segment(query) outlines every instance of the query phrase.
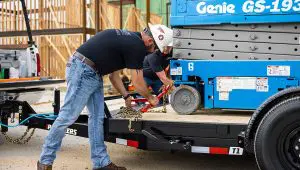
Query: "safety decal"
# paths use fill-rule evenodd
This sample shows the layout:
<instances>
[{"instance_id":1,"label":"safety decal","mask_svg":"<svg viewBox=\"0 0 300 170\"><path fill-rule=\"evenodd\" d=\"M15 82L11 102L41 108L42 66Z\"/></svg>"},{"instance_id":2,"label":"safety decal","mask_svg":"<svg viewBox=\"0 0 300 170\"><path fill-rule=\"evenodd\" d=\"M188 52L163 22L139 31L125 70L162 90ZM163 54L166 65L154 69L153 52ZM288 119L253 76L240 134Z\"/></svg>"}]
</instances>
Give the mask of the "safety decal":
<instances>
[{"instance_id":1,"label":"safety decal","mask_svg":"<svg viewBox=\"0 0 300 170\"><path fill-rule=\"evenodd\" d=\"M256 91L259 92L268 92L269 90L268 82L268 78L257 78L256 83Z\"/></svg>"},{"instance_id":2,"label":"safety decal","mask_svg":"<svg viewBox=\"0 0 300 170\"><path fill-rule=\"evenodd\" d=\"M267 67L267 75L270 76L290 76L290 66L274 66L270 65L268 66Z\"/></svg>"},{"instance_id":3,"label":"safety decal","mask_svg":"<svg viewBox=\"0 0 300 170\"><path fill-rule=\"evenodd\" d=\"M182 67L179 67L175 68L171 68L170 74L173 75L182 75Z\"/></svg>"},{"instance_id":4,"label":"safety decal","mask_svg":"<svg viewBox=\"0 0 300 170\"><path fill-rule=\"evenodd\" d=\"M116 142L115 143L122 145L129 146L137 148L139 147L139 142L138 141L130 140L126 139L116 138Z\"/></svg>"},{"instance_id":5,"label":"safety decal","mask_svg":"<svg viewBox=\"0 0 300 170\"><path fill-rule=\"evenodd\" d=\"M191 148L191 152L196 153L213 154L231 155L243 155L243 150L244 152L243 148L237 147L231 147L227 148L219 147L212 147L196 146L192 146Z\"/></svg>"},{"instance_id":6,"label":"safety decal","mask_svg":"<svg viewBox=\"0 0 300 170\"><path fill-rule=\"evenodd\" d=\"M254 90L256 89L256 77L217 77L217 91L228 92L232 91L234 89Z\"/></svg>"},{"instance_id":7,"label":"safety decal","mask_svg":"<svg viewBox=\"0 0 300 170\"><path fill-rule=\"evenodd\" d=\"M164 36L163 35L159 35L158 38L161 42L164 38Z\"/></svg>"},{"instance_id":8,"label":"safety decal","mask_svg":"<svg viewBox=\"0 0 300 170\"><path fill-rule=\"evenodd\" d=\"M219 100L221 100L228 101L229 99L229 92L227 91L220 91L219 94Z\"/></svg>"}]
</instances>

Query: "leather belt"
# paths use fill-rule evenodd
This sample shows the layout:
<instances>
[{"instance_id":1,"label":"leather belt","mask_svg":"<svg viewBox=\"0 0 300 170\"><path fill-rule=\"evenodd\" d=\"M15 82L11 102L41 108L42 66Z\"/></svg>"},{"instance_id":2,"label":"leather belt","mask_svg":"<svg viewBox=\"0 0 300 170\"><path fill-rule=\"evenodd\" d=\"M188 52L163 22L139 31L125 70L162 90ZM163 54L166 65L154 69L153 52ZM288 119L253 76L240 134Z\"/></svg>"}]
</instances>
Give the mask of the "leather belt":
<instances>
[{"instance_id":1,"label":"leather belt","mask_svg":"<svg viewBox=\"0 0 300 170\"><path fill-rule=\"evenodd\" d=\"M98 73L98 71L94 62L87 58L85 56L78 52L76 52L72 55L77 58L82 62L90 66L94 71Z\"/></svg>"}]
</instances>

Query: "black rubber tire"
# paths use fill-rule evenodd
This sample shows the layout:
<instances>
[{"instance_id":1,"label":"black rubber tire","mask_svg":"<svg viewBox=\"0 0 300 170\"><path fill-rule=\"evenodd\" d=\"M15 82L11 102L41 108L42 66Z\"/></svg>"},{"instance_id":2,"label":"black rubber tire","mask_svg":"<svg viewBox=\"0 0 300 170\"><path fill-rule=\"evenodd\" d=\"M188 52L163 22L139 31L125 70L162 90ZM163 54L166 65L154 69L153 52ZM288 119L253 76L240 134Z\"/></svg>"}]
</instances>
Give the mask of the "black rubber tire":
<instances>
[{"instance_id":1,"label":"black rubber tire","mask_svg":"<svg viewBox=\"0 0 300 170\"><path fill-rule=\"evenodd\" d=\"M175 89L172 93L171 96L171 100L170 102L172 107L178 114L182 115L186 115L190 114L194 112L199 108L201 101L201 97L199 91L195 88L191 86L185 85L181 85ZM182 100L178 98L180 98L183 92L185 92L188 97L188 101L185 103L181 102Z\"/></svg>"},{"instance_id":2,"label":"black rubber tire","mask_svg":"<svg viewBox=\"0 0 300 170\"><path fill-rule=\"evenodd\" d=\"M254 151L256 159L258 165L261 170L275 170L298 169L296 164L293 165L292 161L288 157L292 155L290 151L286 151L287 146L293 146L288 144L291 143L288 136L295 133L291 133L294 129L294 131L300 128L300 97L293 97L295 98L288 99L278 104L271 109L264 117L260 123L256 133L254 144ZM293 156L291 156L292 159L297 160L300 158Z\"/></svg>"}]
</instances>

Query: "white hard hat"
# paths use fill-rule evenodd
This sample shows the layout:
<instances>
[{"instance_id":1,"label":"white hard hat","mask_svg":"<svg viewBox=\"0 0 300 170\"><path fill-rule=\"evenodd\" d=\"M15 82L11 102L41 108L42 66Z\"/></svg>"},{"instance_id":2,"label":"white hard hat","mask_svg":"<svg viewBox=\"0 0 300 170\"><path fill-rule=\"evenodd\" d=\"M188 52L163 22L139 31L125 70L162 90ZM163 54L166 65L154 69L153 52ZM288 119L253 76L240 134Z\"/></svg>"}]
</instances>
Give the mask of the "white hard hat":
<instances>
[{"instance_id":1,"label":"white hard hat","mask_svg":"<svg viewBox=\"0 0 300 170\"><path fill-rule=\"evenodd\" d=\"M150 24L148 24L153 37L157 45L161 52L163 52L163 48L167 46L173 46L173 30L169 28L164 25L156 24L158 25L153 25L149 23Z\"/></svg>"}]
</instances>

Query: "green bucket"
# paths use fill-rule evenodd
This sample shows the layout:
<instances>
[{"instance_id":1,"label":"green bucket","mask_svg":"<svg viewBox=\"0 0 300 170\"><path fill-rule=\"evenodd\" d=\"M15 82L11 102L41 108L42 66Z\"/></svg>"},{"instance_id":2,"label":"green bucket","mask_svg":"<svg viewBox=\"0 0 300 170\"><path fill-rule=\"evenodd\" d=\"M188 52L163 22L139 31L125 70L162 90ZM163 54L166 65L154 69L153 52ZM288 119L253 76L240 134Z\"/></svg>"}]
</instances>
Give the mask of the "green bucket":
<instances>
[{"instance_id":1,"label":"green bucket","mask_svg":"<svg viewBox=\"0 0 300 170\"><path fill-rule=\"evenodd\" d=\"M4 74L5 70L4 72L5 69L3 67L0 71L1 71L0 74L0 79L4 79Z\"/></svg>"}]
</instances>

